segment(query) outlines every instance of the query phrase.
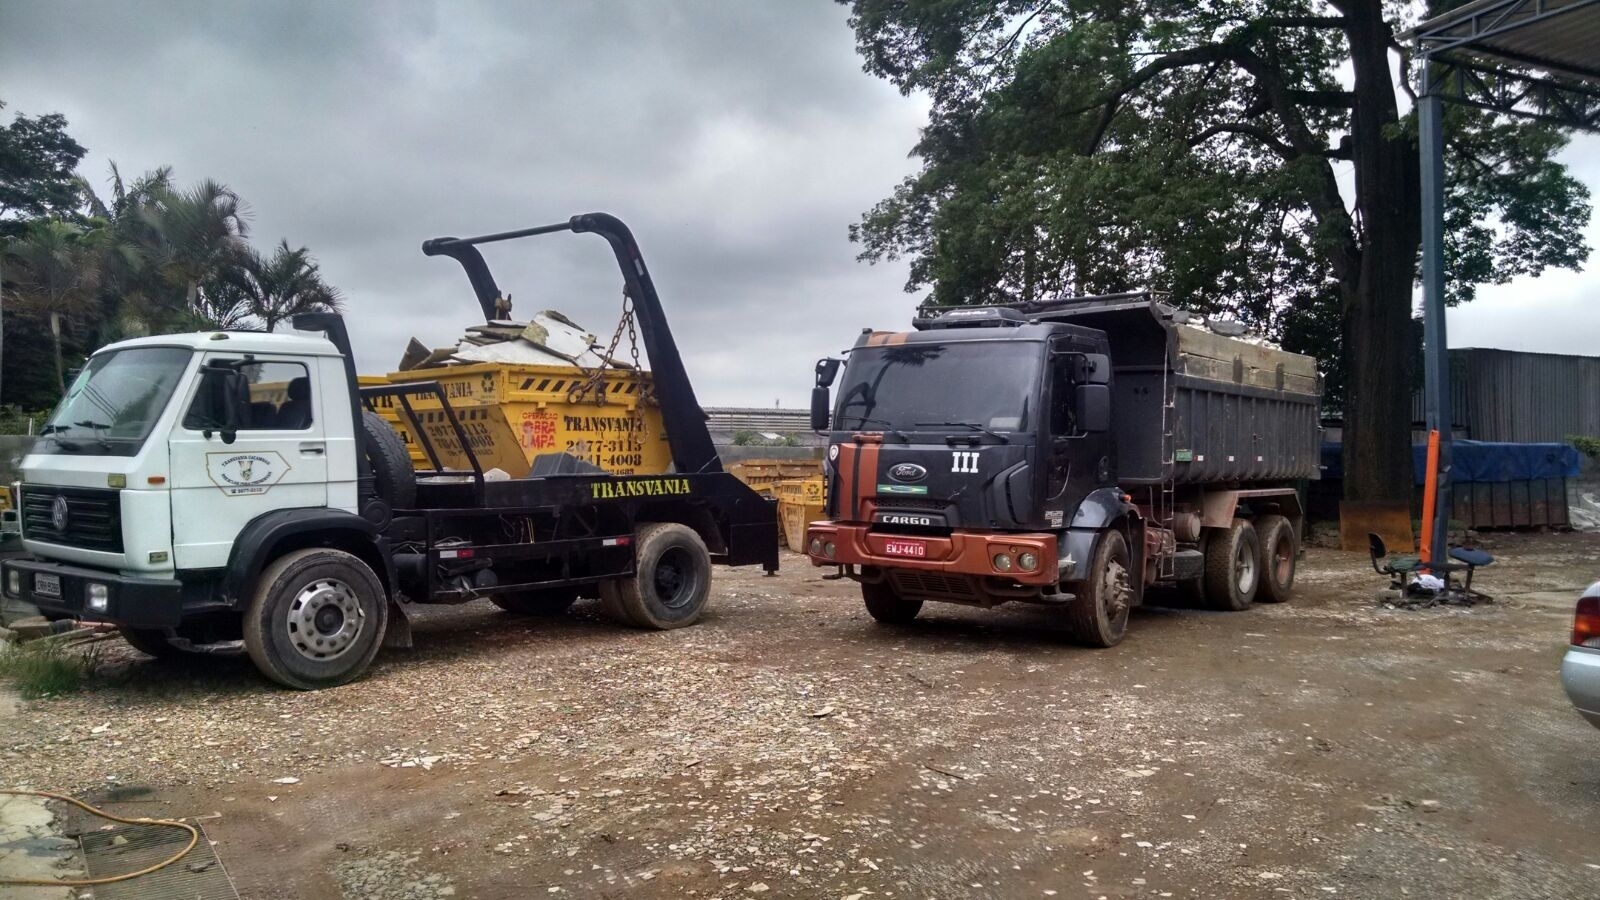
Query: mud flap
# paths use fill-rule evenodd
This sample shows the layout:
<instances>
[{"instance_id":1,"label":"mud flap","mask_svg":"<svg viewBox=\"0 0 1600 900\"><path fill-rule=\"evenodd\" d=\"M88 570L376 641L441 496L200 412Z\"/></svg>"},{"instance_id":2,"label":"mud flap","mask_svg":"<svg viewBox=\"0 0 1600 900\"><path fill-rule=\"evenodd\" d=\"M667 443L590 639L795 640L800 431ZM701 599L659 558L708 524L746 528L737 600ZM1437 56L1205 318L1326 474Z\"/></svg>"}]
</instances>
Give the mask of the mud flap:
<instances>
[{"instance_id":1,"label":"mud flap","mask_svg":"<svg viewBox=\"0 0 1600 900\"><path fill-rule=\"evenodd\" d=\"M387 626L382 641L382 648L387 649L412 649L414 645L412 631L408 617L403 607L391 598L388 602L389 610Z\"/></svg>"}]
</instances>

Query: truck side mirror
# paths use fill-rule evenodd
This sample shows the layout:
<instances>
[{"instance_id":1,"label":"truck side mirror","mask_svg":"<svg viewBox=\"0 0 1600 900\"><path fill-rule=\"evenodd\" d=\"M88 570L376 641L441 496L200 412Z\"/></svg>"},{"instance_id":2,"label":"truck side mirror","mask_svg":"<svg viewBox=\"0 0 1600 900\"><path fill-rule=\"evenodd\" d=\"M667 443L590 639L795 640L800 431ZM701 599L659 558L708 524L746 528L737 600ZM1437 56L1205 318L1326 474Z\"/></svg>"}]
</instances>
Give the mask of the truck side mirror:
<instances>
[{"instance_id":1,"label":"truck side mirror","mask_svg":"<svg viewBox=\"0 0 1600 900\"><path fill-rule=\"evenodd\" d=\"M199 421L185 425L201 428L208 438L214 429L225 444L233 444L243 421L249 394L249 383L238 367L227 365L207 365L201 369L200 394L205 405L200 412Z\"/></svg>"},{"instance_id":2,"label":"truck side mirror","mask_svg":"<svg viewBox=\"0 0 1600 900\"><path fill-rule=\"evenodd\" d=\"M1085 353L1080 358L1080 369L1075 380L1082 384L1099 385L1106 385L1110 383L1111 377L1111 362L1108 355L1096 353Z\"/></svg>"},{"instance_id":3,"label":"truck side mirror","mask_svg":"<svg viewBox=\"0 0 1600 900\"><path fill-rule=\"evenodd\" d=\"M816 385L825 388L830 387L834 381L842 362L841 360L832 358L825 358L818 361L815 368L816 380Z\"/></svg>"},{"instance_id":4,"label":"truck side mirror","mask_svg":"<svg viewBox=\"0 0 1600 900\"><path fill-rule=\"evenodd\" d=\"M1089 433L1103 433L1110 431L1111 419L1111 397L1109 385L1104 384L1079 384L1076 389L1077 425L1081 431Z\"/></svg>"},{"instance_id":5,"label":"truck side mirror","mask_svg":"<svg viewBox=\"0 0 1600 900\"><path fill-rule=\"evenodd\" d=\"M816 432L824 432L830 430L831 407L830 388L820 384L813 388L811 398L810 421L811 429Z\"/></svg>"}]
</instances>

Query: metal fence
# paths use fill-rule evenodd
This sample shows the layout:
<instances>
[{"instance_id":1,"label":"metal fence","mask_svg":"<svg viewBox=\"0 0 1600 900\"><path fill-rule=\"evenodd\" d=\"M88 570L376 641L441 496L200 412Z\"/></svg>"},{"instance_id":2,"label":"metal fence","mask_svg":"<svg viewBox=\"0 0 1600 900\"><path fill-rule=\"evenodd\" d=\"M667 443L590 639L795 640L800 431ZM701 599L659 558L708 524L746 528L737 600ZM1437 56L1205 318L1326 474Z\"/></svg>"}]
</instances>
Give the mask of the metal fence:
<instances>
[{"instance_id":1,"label":"metal fence","mask_svg":"<svg viewBox=\"0 0 1600 900\"><path fill-rule=\"evenodd\" d=\"M1451 395L1454 424L1474 440L1518 443L1563 442L1571 435L1600 436L1600 358L1476 348L1451 350ZM1413 397L1414 421L1423 421L1423 397L1419 390Z\"/></svg>"}]
</instances>

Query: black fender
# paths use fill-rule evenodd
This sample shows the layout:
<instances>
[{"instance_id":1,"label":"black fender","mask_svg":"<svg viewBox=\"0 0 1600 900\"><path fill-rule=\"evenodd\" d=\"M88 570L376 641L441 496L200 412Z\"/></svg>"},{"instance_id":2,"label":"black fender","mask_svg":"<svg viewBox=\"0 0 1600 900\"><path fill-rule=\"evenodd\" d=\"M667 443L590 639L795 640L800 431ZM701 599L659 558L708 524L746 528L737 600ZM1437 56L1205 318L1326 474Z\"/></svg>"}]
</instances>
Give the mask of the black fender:
<instances>
[{"instance_id":1,"label":"black fender","mask_svg":"<svg viewBox=\"0 0 1600 900\"><path fill-rule=\"evenodd\" d=\"M1061 536L1060 559L1060 581L1080 581L1087 577L1086 567L1092 558L1099 540L1106 531L1114 527L1126 530L1134 585L1137 590L1142 583L1144 548L1142 520L1138 510L1120 489L1107 487L1094 490L1079 503L1069 527Z\"/></svg>"},{"instance_id":2,"label":"black fender","mask_svg":"<svg viewBox=\"0 0 1600 900\"><path fill-rule=\"evenodd\" d=\"M392 596L395 582L392 555L374 523L356 514L332 508L297 508L271 511L251 520L240 532L234 543L224 578L223 596L232 607L241 608L248 602L251 589L262 570L285 552L319 546L337 548L358 556L372 568Z\"/></svg>"}]
</instances>

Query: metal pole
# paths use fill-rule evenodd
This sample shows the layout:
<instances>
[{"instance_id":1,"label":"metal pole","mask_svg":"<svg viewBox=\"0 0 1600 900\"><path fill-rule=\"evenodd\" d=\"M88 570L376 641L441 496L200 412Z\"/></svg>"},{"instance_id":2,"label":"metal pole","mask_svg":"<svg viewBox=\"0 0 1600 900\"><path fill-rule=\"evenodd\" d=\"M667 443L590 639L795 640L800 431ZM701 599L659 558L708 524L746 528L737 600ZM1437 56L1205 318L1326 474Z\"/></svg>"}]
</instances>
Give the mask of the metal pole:
<instances>
[{"instance_id":1,"label":"metal pole","mask_svg":"<svg viewBox=\"0 0 1600 900\"><path fill-rule=\"evenodd\" d=\"M1445 317L1443 255L1444 203L1444 172L1441 98L1434 88L1432 66L1424 59L1421 68L1424 83L1418 103L1422 219L1421 226L1424 337L1425 353L1425 404L1428 428L1439 433L1437 502L1434 514L1430 551L1434 562L1447 562L1448 528L1451 505L1450 477L1452 436L1450 398L1450 373Z\"/></svg>"}]
</instances>

